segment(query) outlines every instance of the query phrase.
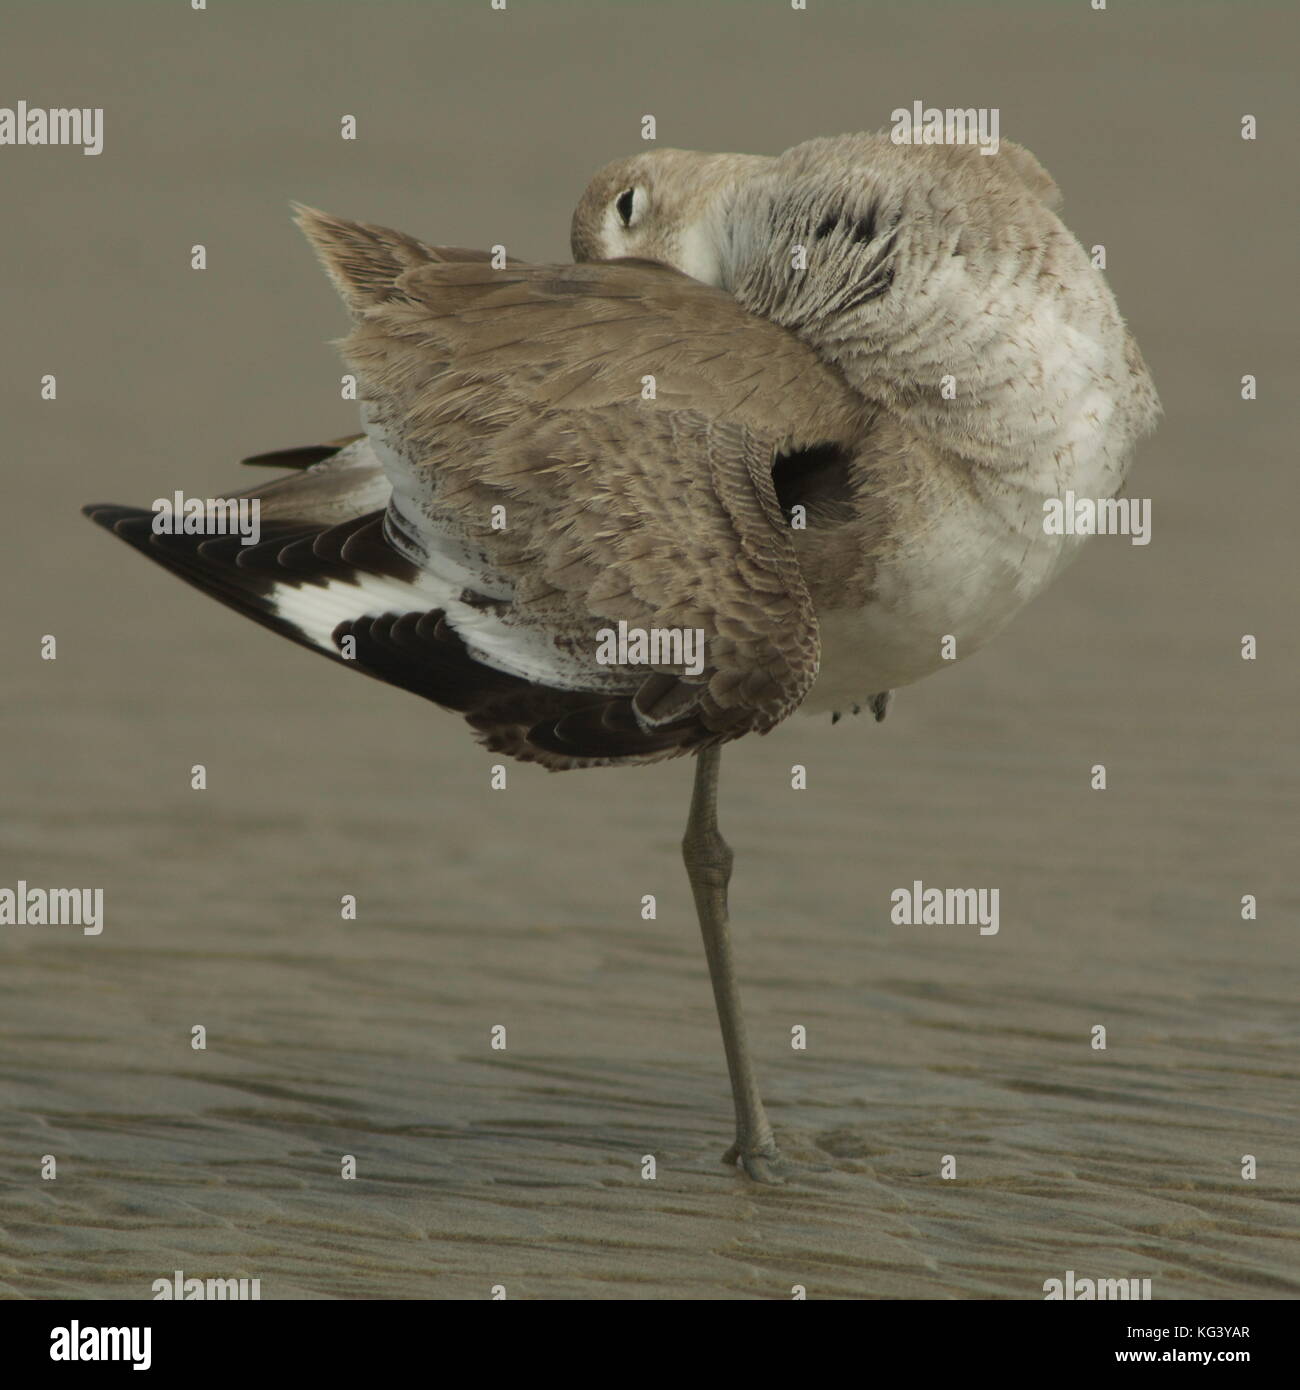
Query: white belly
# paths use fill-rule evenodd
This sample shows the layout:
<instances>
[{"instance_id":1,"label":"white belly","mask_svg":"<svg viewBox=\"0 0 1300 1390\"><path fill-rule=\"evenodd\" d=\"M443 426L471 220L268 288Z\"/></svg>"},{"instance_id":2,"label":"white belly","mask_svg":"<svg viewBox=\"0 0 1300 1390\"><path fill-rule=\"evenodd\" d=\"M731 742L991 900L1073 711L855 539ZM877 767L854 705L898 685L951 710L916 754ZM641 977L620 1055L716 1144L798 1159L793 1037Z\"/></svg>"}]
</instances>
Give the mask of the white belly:
<instances>
[{"instance_id":1,"label":"white belly","mask_svg":"<svg viewBox=\"0 0 1300 1390\"><path fill-rule=\"evenodd\" d=\"M1047 535L1043 527L1043 492L1017 491L999 496L994 504L970 496L956 497L896 554L880 563L871 600L863 607L818 612L822 652L819 678L800 709L811 714L848 710L874 694L911 684L971 654L997 634L1075 556L1082 537Z\"/></svg>"}]
</instances>

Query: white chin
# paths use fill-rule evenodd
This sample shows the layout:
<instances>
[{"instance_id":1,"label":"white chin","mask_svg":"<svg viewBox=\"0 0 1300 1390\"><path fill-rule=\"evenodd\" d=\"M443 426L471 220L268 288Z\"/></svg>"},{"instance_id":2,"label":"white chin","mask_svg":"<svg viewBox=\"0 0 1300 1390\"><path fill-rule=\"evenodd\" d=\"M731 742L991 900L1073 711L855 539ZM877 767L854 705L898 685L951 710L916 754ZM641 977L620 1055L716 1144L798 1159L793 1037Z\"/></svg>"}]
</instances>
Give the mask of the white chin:
<instances>
[{"instance_id":1,"label":"white chin","mask_svg":"<svg viewBox=\"0 0 1300 1390\"><path fill-rule=\"evenodd\" d=\"M685 274L710 286L721 287L722 278L719 259L712 239L700 225L696 224L684 228L678 243L674 265Z\"/></svg>"}]
</instances>

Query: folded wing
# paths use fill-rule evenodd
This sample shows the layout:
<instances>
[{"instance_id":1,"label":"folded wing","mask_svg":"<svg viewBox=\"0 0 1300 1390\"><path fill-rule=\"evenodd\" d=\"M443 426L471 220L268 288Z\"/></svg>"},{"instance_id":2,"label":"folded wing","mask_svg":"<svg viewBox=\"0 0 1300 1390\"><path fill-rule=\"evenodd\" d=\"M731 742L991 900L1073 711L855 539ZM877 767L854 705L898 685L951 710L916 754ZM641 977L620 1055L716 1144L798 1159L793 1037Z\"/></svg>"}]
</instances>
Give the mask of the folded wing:
<instances>
[{"instance_id":1,"label":"folded wing","mask_svg":"<svg viewBox=\"0 0 1300 1390\"><path fill-rule=\"evenodd\" d=\"M429 248L397 234L303 211L302 222L355 317L342 351L358 377L367 434L329 456L296 450L284 461L303 470L270 486L270 534L250 548L234 539L152 535L147 513L98 508L92 514L171 569L254 618L365 672L461 711L493 750L558 768L655 760L773 726L797 707L817 675L819 631L772 480L773 458L826 443L850 444L861 426L860 405L838 376L790 334L742 311L730 297L662 267L632 262L560 267L510 263L497 270L482 255ZM609 661L608 633L621 622L631 631L703 636L702 667L665 642L644 664Z\"/></svg>"}]
</instances>

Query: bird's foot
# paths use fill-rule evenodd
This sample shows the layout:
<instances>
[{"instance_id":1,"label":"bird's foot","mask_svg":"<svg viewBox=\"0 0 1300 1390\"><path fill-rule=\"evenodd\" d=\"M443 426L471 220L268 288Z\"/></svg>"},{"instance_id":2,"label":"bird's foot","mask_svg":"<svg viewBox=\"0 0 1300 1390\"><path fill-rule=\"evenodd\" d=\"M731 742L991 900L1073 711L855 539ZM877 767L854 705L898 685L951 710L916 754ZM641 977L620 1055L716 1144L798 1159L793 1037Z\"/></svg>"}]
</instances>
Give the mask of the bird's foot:
<instances>
[{"instance_id":1,"label":"bird's foot","mask_svg":"<svg viewBox=\"0 0 1300 1390\"><path fill-rule=\"evenodd\" d=\"M751 1180L768 1185L782 1186L791 1168L781 1154L774 1140L769 1138L764 1142L752 1143L738 1135L736 1142L723 1154L723 1162L729 1165L739 1165Z\"/></svg>"}]
</instances>

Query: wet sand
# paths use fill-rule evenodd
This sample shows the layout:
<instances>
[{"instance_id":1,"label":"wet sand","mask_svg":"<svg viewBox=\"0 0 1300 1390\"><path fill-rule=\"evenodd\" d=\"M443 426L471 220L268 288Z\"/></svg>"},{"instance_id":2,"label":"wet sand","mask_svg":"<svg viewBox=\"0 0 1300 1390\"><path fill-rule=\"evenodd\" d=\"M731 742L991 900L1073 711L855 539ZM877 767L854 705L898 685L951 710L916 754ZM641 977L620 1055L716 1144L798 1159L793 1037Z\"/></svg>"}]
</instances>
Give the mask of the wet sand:
<instances>
[{"instance_id":1,"label":"wet sand","mask_svg":"<svg viewBox=\"0 0 1300 1390\"><path fill-rule=\"evenodd\" d=\"M0 149L6 181L0 396L6 428L0 740L5 780L0 883L103 887L106 928L1 927L0 1297L146 1298L160 1276L259 1277L265 1298L518 1298L846 1298L1038 1298L1050 1277L1151 1277L1154 1298L1294 1298L1300 1289L1296 1210L1295 562L1291 323L1275 280L1294 239L1278 212L1287 36L1271 12L1229 27L1229 7L1077 15L1041 6L993 25L978 5L759 13L732 7L487 9L309 7L83 11L75 24L35 5L12 8L0 93L106 107L105 153ZM732 900L751 1033L775 1127L804 1174L787 1189L759 1189L722 1165L731 1104L705 965L679 855L690 765L554 776L511 764L505 792L456 716L317 660L197 595L89 526L78 505L230 488L242 454L348 431L332 349L343 315L284 212L289 197L449 241L562 258L571 204L595 166L637 146L640 114L657 113L661 145L774 151L817 133L873 127L916 98L935 104L999 103L1004 137L1024 139L1062 184L1069 226L1108 249L1111 281L1151 365L1168 413L1129 486L1152 501L1152 544L1102 538L1010 632L972 660L898 695L886 723L795 720L724 755L721 821L738 857ZM890 893L914 882L999 889L1001 930L891 924ZM1244 110L1272 137L1244 147L1235 130ZM339 113L359 114L358 144L337 139ZM1239 400L1242 373L1259 373L1261 400ZM58 374L58 401L37 399L45 371ZM209 270L189 270L192 243L209 246ZM1259 637L1259 660L1240 660L1242 633Z\"/></svg>"}]
</instances>

